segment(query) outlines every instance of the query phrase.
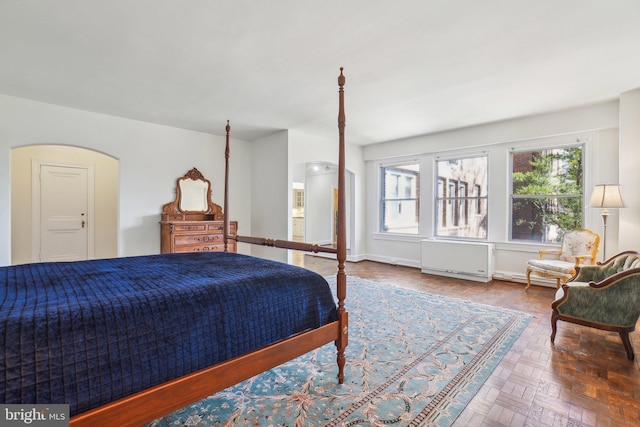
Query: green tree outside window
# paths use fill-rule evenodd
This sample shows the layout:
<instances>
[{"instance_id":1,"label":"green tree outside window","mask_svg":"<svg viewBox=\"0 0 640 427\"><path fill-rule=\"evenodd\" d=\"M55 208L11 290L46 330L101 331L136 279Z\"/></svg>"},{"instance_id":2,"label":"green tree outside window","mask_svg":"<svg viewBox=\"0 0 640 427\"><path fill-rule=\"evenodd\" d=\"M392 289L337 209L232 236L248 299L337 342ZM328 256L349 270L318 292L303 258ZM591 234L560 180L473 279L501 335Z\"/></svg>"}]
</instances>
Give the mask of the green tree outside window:
<instances>
[{"instance_id":1,"label":"green tree outside window","mask_svg":"<svg viewBox=\"0 0 640 427\"><path fill-rule=\"evenodd\" d=\"M583 151L582 146L560 148L512 153L512 213L511 236L512 240L528 240L544 242L559 242L565 231L583 227Z\"/></svg>"}]
</instances>

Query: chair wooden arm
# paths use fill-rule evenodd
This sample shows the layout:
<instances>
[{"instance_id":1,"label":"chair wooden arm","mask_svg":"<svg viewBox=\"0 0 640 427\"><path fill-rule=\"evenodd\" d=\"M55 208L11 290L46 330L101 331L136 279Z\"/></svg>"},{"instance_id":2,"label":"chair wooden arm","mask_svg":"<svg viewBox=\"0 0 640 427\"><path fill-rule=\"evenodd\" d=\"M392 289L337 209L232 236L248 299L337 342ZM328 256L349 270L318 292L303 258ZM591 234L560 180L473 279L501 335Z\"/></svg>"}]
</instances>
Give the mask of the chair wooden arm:
<instances>
[{"instance_id":1,"label":"chair wooden arm","mask_svg":"<svg viewBox=\"0 0 640 427\"><path fill-rule=\"evenodd\" d=\"M557 249L546 249L544 250L540 250L539 253L540 259L544 259L545 255L554 255L558 256L561 254L561 250Z\"/></svg>"},{"instance_id":2,"label":"chair wooden arm","mask_svg":"<svg viewBox=\"0 0 640 427\"><path fill-rule=\"evenodd\" d=\"M585 264L585 260L587 263L587 265L592 264L593 264L593 257L590 255L582 255L580 256L576 256L575 259L575 264L576 266Z\"/></svg>"}]
</instances>

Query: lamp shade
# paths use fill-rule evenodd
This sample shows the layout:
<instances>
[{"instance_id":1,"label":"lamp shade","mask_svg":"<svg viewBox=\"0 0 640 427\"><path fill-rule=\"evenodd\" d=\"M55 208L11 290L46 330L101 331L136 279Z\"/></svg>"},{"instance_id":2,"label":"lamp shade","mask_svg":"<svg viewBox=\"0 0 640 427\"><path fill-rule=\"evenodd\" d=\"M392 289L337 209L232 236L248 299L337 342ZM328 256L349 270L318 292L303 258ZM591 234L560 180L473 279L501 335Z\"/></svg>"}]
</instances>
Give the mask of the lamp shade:
<instances>
[{"instance_id":1,"label":"lamp shade","mask_svg":"<svg viewBox=\"0 0 640 427\"><path fill-rule=\"evenodd\" d=\"M622 200L620 189L620 185L616 184L602 184L594 186L594 190L591 197L590 202L590 207L607 208L623 208L624 204Z\"/></svg>"}]
</instances>

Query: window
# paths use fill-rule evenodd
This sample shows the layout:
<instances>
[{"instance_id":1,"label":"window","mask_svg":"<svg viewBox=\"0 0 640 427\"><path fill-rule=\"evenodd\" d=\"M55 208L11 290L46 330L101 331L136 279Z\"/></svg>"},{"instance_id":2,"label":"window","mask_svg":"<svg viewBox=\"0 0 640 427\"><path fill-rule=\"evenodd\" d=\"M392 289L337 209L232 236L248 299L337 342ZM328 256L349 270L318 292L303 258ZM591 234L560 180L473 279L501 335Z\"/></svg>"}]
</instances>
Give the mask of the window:
<instances>
[{"instance_id":1,"label":"window","mask_svg":"<svg viewBox=\"0 0 640 427\"><path fill-rule=\"evenodd\" d=\"M454 237L487 239L487 185L488 175L487 170L488 160L486 156L437 161L436 166L437 182L435 207L436 211L436 236L443 237Z\"/></svg>"},{"instance_id":2,"label":"window","mask_svg":"<svg viewBox=\"0 0 640 427\"><path fill-rule=\"evenodd\" d=\"M511 240L521 240L547 243L560 242L564 231L582 227L583 221L583 146L573 146L569 147L517 152L513 152L511 160Z\"/></svg>"},{"instance_id":3,"label":"window","mask_svg":"<svg viewBox=\"0 0 640 427\"><path fill-rule=\"evenodd\" d=\"M302 189L293 189L293 207L296 208L304 208L304 190Z\"/></svg>"},{"instance_id":4,"label":"window","mask_svg":"<svg viewBox=\"0 0 640 427\"><path fill-rule=\"evenodd\" d=\"M418 234L419 202L419 163L397 165L381 167L381 187L380 210L380 232L391 233Z\"/></svg>"}]
</instances>

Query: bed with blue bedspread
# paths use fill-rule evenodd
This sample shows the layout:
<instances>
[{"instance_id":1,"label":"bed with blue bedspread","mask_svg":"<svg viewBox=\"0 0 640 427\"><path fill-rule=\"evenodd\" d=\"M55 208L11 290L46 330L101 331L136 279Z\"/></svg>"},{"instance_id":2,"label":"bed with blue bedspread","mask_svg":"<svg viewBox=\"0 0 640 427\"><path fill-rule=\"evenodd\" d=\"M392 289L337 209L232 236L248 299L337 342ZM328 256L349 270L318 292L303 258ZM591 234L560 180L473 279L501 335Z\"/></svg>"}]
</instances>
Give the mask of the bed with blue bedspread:
<instances>
[{"instance_id":1,"label":"bed with blue bedspread","mask_svg":"<svg viewBox=\"0 0 640 427\"><path fill-rule=\"evenodd\" d=\"M62 403L70 405L71 427L118 426L138 426L331 342L336 343L337 381L343 384L348 340L348 314L346 310L346 240L344 75L341 67L338 79L339 93L338 128L339 132L337 224L337 244L335 248L305 243L232 235L228 231L229 125L227 121L224 209L224 252L170 254L72 262L46 263L0 267L0 336L3 342L0 358L0 397L3 403ZM336 254L336 303L326 281L311 271L277 262L226 252L229 240L239 243L257 244L295 250Z\"/></svg>"},{"instance_id":2,"label":"bed with blue bedspread","mask_svg":"<svg viewBox=\"0 0 640 427\"><path fill-rule=\"evenodd\" d=\"M301 332L314 329L336 320L336 306L330 290L323 277L308 270L281 263L234 253L217 252L144 256L72 262L30 264L0 268L0 334L4 343L0 360L0 399L5 403L67 403L72 414L81 413L165 382L252 351Z\"/></svg>"}]
</instances>

